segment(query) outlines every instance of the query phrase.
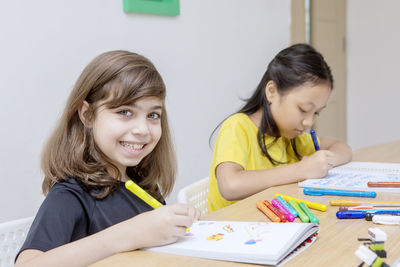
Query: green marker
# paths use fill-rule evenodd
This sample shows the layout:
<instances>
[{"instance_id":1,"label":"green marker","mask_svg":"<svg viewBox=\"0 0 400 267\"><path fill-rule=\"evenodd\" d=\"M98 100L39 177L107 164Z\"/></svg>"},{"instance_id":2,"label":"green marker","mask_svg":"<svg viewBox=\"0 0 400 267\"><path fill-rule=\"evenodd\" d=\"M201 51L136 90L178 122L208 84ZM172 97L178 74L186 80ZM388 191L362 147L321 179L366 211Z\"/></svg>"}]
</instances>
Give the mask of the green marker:
<instances>
[{"instance_id":1,"label":"green marker","mask_svg":"<svg viewBox=\"0 0 400 267\"><path fill-rule=\"evenodd\" d=\"M318 225L319 221L318 218L314 216L308 208L306 204L305 203L301 201L299 204L299 205L304 212L309 218L311 223L317 223Z\"/></svg>"},{"instance_id":2,"label":"green marker","mask_svg":"<svg viewBox=\"0 0 400 267\"><path fill-rule=\"evenodd\" d=\"M308 223L309 222L309 218L302 210L295 201L291 199L291 200L288 201L289 205L298 212L298 215L302 222Z\"/></svg>"}]
</instances>

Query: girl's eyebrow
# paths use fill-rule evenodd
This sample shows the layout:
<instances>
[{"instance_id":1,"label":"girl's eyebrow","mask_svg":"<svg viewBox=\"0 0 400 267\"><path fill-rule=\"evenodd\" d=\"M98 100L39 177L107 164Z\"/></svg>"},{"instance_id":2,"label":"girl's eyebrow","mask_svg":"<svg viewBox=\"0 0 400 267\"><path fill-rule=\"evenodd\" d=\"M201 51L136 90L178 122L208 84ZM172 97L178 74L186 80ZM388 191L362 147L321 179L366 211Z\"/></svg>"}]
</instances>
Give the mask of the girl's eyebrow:
<instances>
[{"instance_id":1,"label":"girl's eyebrow","mask_svg":"<svg viewBox=\"0 0 400 267\"><path fill-rule=\"evenodd\" d=\"M156 105L149 107L149 110L162 110L163 106L161 105ZM141 109L141 107L137 105L135 103L129 106L133 106L131 107L135 108Z\"/></svg>"},{"instance_id":2,"label":"girl's eyebrow","mask_svg":"<svg viewBox=\"0 0 400 267\"><path fill-rule=\"evenodd\" d=\"M316 106L313 102L309 101L310 102L305 102L299 104L301 104L306 105L314 107Z\"/></svg>"},{"instance_id":3,"label":"girl's eyebrow","mask_svg":"<svg viewBox=\"0 0 400 267\"><path fill-rule=\"evenodd\" d=\"M158 105L151 107L151 109L162 109L162 106Z\"/></svg>"},{"instance_id":4,"label":"girl's eyebrow","mask_svg":"<svg viewBox=\"0 0 400 267\"><path fill-rule=\"evenodd\" d=\"M313 107L317 107L316 106L313 102L310 101L305 103L307 105L312 105ZM319 109L322 109L326 108L326 106L328 105L324 105L324 106Z\"/></svg>"},{"instance_id":5,"label":"girl's eyebrow","mask_svg":"<svg viewBox=\"0 0 400 267\"><path fill-rule=\"evenodd\" d=\"M154 106L149 107L148 111L149 110L162 110L162 106L158 105Z\"/></svg>"}]
</instances>

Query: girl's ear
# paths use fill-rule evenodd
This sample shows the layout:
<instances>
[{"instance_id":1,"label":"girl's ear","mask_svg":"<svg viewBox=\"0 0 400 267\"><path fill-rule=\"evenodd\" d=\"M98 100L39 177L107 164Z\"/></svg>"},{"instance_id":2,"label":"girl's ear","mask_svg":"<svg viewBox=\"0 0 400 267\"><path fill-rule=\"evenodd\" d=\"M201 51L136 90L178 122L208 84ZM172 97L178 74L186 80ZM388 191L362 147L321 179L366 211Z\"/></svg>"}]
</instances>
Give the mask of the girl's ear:
<instances>
[{"instance_id":1,"label":"girl's ear","mask_svg":"<svg viewBox=\"0 0 400 267\"><path fill-rule=\"evenodd\" d=\"M90 104L86 101L84 101L80 107L78 111L78 112L80 119L85 126L86 127L91 128L92 126L91 113L90 108Z\"/></svg>"},{"instance_id":2,"label":"girl's ear","mask_svg":"<svg viewBox=\"0 0 400 267\"><path fill-rule=\"evenodd\" d=\"M275 100L279 98L279 94L277 86L275 82L273 81L269 81L266 86L265 89L265 94L267 99L269 103L273 103Z\"/></svg>"}]
</instances>

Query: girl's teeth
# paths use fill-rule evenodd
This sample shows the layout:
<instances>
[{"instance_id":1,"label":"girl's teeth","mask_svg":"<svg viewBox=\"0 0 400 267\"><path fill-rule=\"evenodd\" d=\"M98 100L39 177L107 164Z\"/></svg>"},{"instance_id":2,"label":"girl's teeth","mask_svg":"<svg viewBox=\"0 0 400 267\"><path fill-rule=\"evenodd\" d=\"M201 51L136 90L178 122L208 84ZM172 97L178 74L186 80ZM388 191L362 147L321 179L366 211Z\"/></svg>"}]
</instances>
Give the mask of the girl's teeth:
<instances>
[{"instance_id":1,"label":"girl's teeth","mask_svg":"<svg viewBox=\"0 0 400 267\"><path fill-rule=\"evenodd\" d=\"M122 143L123 146L136 150L139 150L143 148L143 145L136 144L126 143Z\"/></svg>"}]
</instances>

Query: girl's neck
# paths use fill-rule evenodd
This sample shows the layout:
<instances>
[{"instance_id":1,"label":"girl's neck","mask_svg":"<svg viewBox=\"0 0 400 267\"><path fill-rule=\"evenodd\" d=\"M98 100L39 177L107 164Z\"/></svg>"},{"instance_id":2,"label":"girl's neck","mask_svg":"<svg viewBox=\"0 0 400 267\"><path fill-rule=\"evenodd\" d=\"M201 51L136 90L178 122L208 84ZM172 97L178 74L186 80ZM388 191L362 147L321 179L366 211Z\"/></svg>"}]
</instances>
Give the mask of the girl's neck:
<instances>
[{"instance_id":1,"label":"girl's neck","mask_svg":"<svg viewBox=\"0 0 400 267\"><path fill-rule=\"evenodd\" d=\"M260 128L262 116L262 109L259 109L259 110L252 114L248 115L248 116L253 123L259 128Z\"/></svg>"},{"instance_id":2,"label":"girl's neck","mask_svg":"<svg viewBox=\"0 0 400 267\"><path fill-rule=\"evenodd\" d=\"M118 180L122 182L126 182L126 181L130 180L130 178L126 172L126 168L118 167L119 173L120 175ZM116 176L113 178L117 180L117 173L115 173L115 169L108 166L107 168L109 173Z\"/></svg>"},{"instance_id":3,"label":"girl's neck","mask_svg":"<svg viewBox=\"0 0 400 267\"><path fill-rule=\"evenodd\" d=\"M123 176L121 180L123 182L127 182L125 181L132 180L126 175L124 176Z\"/></svg>"}]
</instances>

